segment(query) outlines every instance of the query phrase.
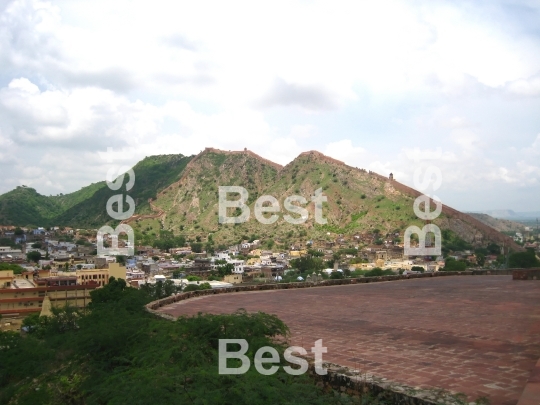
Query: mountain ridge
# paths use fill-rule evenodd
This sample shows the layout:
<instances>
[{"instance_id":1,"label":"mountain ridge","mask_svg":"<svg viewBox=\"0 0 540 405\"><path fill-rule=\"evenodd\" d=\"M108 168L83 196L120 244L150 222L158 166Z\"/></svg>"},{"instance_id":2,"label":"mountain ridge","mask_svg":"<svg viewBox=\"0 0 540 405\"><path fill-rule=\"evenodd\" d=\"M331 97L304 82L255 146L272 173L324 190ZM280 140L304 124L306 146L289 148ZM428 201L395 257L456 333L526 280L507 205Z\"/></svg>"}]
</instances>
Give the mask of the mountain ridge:
<instances>
[{"instance_id":1,"label":"mountain ridge","mask_svg":"<svg viewBox=\"0 0 540 405\"><path fill-rule=\"evenodd\" d=\"M417 218L412 209L414 200L422 193L398 181L371 171L350 166L341 161L314 150L303 152L284 167L246 149L239 151L226 151L213 148L206 148L196 156L162 155L147 157L133 166L136 173L135 187L128 193L136 199L137 207L135 215L123 223L135 224L140 236L157 235L163 230L196 235L203 240L211 234L218 239L236 238L248 234L270 236L275 235L281 239L290 234L300 236L309 231L312 238L324 238L327 233L363 233L378 229L382 232L403 232L407 226L416 225L421 228L425 223ZM325 208L329 224L322 225L309 221L294 228L281 220L275 225L263 227L253 219L230 229L217 221L217 191L219 185L238 185L246 188L250 194L246 204L252 208L257 197L264 194L274 195L280 202L292 194L301 195L309 201L315 190L321 188L328 199ZM59 197L34 196L38 201L35 206L51 204L49 217L34 215L35 221L43 220L48 224L87 227L99 227L108 223L115 224L105 213L106 200L115 193L101 182L80 189L91 196L81 194L64 197L65 209L59 207ZM471 216L443 204L442 215L433 222L443 229L448 229L472 243L483 243L489 240L519 249L513 240ZM15 222L0 209L0 222ZM312 219L315 210L309 202L306 209ZM34 211L29 210L24 220L32 219ZM2 209L4 197L9 192L0 196L0 207Z\"/></svg>"}]
</instances>

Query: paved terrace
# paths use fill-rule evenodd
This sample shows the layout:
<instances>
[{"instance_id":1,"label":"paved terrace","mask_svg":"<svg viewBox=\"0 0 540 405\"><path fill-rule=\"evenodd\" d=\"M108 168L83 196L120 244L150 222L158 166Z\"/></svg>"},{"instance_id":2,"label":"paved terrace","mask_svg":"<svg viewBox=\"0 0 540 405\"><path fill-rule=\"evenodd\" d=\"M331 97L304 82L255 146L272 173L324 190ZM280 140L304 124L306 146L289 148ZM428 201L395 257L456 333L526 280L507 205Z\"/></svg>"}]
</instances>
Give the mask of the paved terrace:
<instances>
[{"instance_id":1,"label":"paved terrace","mask_svg":"<svg viewBox=\"0 0 540 405\"><path fill-rule=\"evenodd\" d=\"M250 311L262 311L276 315L288 325L291 331L291 343L309 349L317 339L322 339L328 351L323 360L355 368L395 382L422 388L438 387L455 392L465 392L471 400L483 395L490 397L492 405L515 405L524 389L526 382L540 355L540 281L513 281L510 276L450 276L376 283L299 289L247 292L211 295L178 302L158 310L175 316L193 315L199 312L220 313L231 313L240 308Z\"/></svg>"}]
</instances>

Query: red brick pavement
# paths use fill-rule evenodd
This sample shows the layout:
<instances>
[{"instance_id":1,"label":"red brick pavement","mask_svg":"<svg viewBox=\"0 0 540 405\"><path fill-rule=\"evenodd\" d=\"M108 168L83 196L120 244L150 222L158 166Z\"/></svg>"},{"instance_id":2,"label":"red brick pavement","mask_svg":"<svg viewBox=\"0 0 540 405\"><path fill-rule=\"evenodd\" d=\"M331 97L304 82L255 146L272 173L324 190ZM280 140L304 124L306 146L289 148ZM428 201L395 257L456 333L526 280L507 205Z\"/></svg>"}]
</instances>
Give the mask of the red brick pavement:
<instances>
[{"instance_id":1,"label":"red brick pavement","mask_svg":"<svg viewBox=\"0 0 540 405\"><path fill-rule=\"evenodd\" d=\"M285 290L221 294L183 301L161 308L160 311L176 316L200 313L231 313L241 308L275 314L287 324L291 331L291 344L303 346L309 352L314 341L321 338L328 351L323 360L362 370L395 382L422 388L438 387L455 392L465 392L471 400L484 395L489 397L493 405L516 405L529 376L540 356L540 281L513 281L510 276L456 276L394 281L390 282Z\"/></svg>"}]
</instances>

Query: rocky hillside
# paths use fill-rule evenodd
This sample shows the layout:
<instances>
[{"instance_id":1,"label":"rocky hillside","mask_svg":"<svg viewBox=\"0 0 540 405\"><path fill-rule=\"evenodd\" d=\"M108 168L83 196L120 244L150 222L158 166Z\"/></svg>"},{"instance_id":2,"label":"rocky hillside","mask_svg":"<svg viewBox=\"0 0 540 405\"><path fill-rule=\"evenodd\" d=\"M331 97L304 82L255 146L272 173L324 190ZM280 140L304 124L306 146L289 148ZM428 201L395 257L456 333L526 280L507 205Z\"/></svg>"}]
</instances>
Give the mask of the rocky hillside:
<instances>
[{"instance_id":1,"label":"rocky hillside","mask_svg":"<svg viewBox=\"0 0 540 405\"><path fill-rule=\"evenodd\" d=\"M524 232L525 228L525 225L521 223L505 219L501 219L495 218L489 215L480 213L469 213L467 214L487 225L500 232Z\"/></svg>"},{"instance_id":2,"label":"rocky hillside","mask_svg":"<svg viewBox=\"0 0 540 405\"><path fill-rule=\"evenodd\" d=\"M304 152L284 167L263 158L250 151L224 151L208 148L196 156L168 155L147 157L133 168L136 176L135 186L128 194L136 200L136 215L125 221L134 227L138 240L143 243L159 236L163 229L206 242L210 237L215 243L229 243L252 237L275 240L284 244L303 243L309 240L333 238L337 235L361 235L367 233L402 233L410 224L422 227L425 223L417 218L413 211L413 202L421 193L385 176L350 166L315 151ZM0 196L0 224L46 226L59 225L97 228L111 221L106 212L106 201L116 192L109 189L103 181L64 196L44 197L31 188L22 187ZM445 206L442 214L432 222L442 229L449 230L472 245L484 245L490 242L515 246L511 239L474 217ZM251 211L250 221L238 224L220 224L218 220L218 190L220 186L242 186L249 192L248 205ZM271 195L279 201L278 220L272 224L262 224L254 216L254 203L261 195ZM306 198L307 220L297 225L286 222L282 216L289 214L296 219L299 214L292 214L284 208L284 200L293 194ZM311 199L319 188L326 197L322 212L327 224L316 223L314 204ZM233 211L229 209L227 216L239 215Z\"/></svg>"},{"instance_id":3,"label":"rocky hillside","mask_svg":"<svg viewBox=\"0 0 540 405\"><path fill-rule=\"evenodd\" d=\"M304 152L284 168L249 151L229 152L208 148L188 163L180 180L160 192L152 203L155 211L154 216L134 217L127 221L132 224L139 236L158 235L161 229L187 234L194 238L198 236L203 242L210 236L216 243L237 241L249 236L291 243L317 239L328 239L337 234L355 235L378 230L383 234L398 231L401 235L409 225L423 226L424 222L418 219L413 211L413 202L420 193L396 181L372 172L352 167L315 151ZM482 245L490 242L514 244L509 238L477 220L445 205L441 216L433 221L442 229L449 229L466 241L476 245ZM243 186L249 193L250 221L239 224L218 224L218 186ZM279 219L273 224L262 224L254 218L254 202L260 195L273 195L280 203ZM284 209L283 201L290 195L299 195L307 200L308 219L304 223L296 225L286 222L282 215L291 214ZM323 206L323 214L328 224L322 225L315 222L314 207L311 197L319 187L328 200Z\"/></svg>"}]
</instances>

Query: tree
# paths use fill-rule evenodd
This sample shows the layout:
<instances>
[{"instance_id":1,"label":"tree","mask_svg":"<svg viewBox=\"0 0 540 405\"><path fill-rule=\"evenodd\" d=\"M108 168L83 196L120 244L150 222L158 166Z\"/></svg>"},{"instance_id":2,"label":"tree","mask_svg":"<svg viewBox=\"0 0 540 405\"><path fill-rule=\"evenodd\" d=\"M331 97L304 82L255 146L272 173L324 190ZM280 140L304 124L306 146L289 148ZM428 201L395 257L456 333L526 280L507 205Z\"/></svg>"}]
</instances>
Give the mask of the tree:
<instances>
[{"instance_id":1,"label":"tree","mask_svg":"<svg viewBox=\"0 0 540 405\"><path fill-rule=\"evenodd\" d=\"M20 266L15 264L5 263L0 263L0 271L5 270L12 270L14 274L21 274L24 270L24 268Z\"/></svg>"},{"instance_id":2,"label":"tree","mask_svg":"<svg viewBox=\"0 0 540 405\"><path fill-rule=\"evenodd\" d=\"M501 249L500 246L494 243L490 243L486 248L489 253L490 254L494 255L498 255L501 253Z\"/></svg>"},{"instance_id":3,"label":"tree","mask_svg":"<svg viewBox=\"0 0 540 405\"><path fill-rule=\"evenodd\" d=\"M388 275L392 275L394 274L392 270L387 269L385 270L381 270L383 269L377 267L364 273L364 276L369 277L381 276Z\"/></svg>"},{"instance_id":4,"label":"tree","mask_svg":"<svg viewBox=\"0 0 540 405\"><path fill-rule=\"evenodd\" d=\"M192 252L196 253L200 253L202 252L203 244L199 242L193 242L190 244Z\"/></svg>"},{"instance_id":5,"label":"tree","mask_svg":"<svg viewBox=\"0 0 540 405\"><path fill-rule=\"evenodd\" d=\"M28 252L26 255L28 261L37 263L42 257L40 252L38 251L30 251L32 252Z\"/></svg>"},{"instance_id":6,"label":"tree","mask_svg":"<svg viewBox=\"0 0 540 405\"><path fill-rule=\"evenodd\" d=\"M126 281L122 279L117 279L114 277L110 277L108 284L101 288L90 291L91 301L88 307L92 309L103 304L106 304L116 302L122 297L122 293L126 290L127 286Z\"/></svg>"},{"instance_id":7,"label":"tree","mask_svg":"<svg viewBox=\"0 0 540 405\"><path fill-rule=\"evenodd\" d=\"M411 269L411 271L417 271L423 273L425 271L423 267L421 266L413 266Z\"/></svg>"},{"instance_id":8,"label":"tree","mask_svg":"<svg viewBox=\"0 0 540 405\"><path fill-rule=\"evenodd\" d=\"M20 236L24 235L24 231L19 227L18 227L14 230L14 234L18 236Z\"/></svg>"},{"instance_id":9,"label":"tree","mask_svg":"<svg viewBox=\"0 0 540 405\"><path fill-rule=\"evenodd\" d=\"M218 274L222 277L223 277L226 275L230 275L234 269L234 265L230 263L226 263L218 266L217 267Z\"/></svg>"},{"instance_id":10,"label":"tree","mask_svg":"<svg viewBox=\"0 0 540 405\"><path fill-rule=\"evenodd\" d=\"M307 253L311 256L314 257L320 257L324 256L324 253L316 250L314 249L308 249Z\"/></svg>"},{"instance_id":11,"label":"tree","mask_svg":"<svg viewBox=\"0 0 540 405\"><path fill-rule=\"evenodd\" d=\"M479 267L480 265L480 267L484 266L485 262L485 255L482 253L476 253L476 261Z\"/></svg>"},{"instance_id":12,"label":"tree","mask_svg":"<svg viewBox=\"0 0 540 405\"><path fill-rule=\"evenodd\" d=\"M290 263L292 267L298 270L302 273L306 272L310 272L322 270L324 267L323 259L308 257L307 256L296 259L291 260Z\"/></svg>"},{"instance_id":13,"label":"tree","mask_svg":"<svg viewBox=\"0 0 540 405\"><path fill-rule=\"evenodd\" d=\"M460 260L458 261L451 257L448 257L445 261L445 265L443 270L448 271L462 271L466 270L467 266L466 262Z\"/></svg>"},{"instance_id":14,"label":"tree","mask_svg":"<svg viewBox=\"0 0 540 405\"><path fill-rule=\"evenodd\" d=\"M164 297L168 297L175 293L176 291L176 287L173 281L171 280L166 280L164 283L163 287Z\"/></svg>"},{"instance_id":15,"label":"tree","mask_svg":"<svg viewBox=\"0 0 540 405\"><path fill-rule=\"evenodd\" d=\"M540 262L537 258L533 249L528 249L524 252L520 252L512 253L509 257L509 268L523 268L540 267Z\"/></svg>"},{"instance_id":16,"label":"tree","mask_svg":"<svg viewBox=\"0 0 540 405\"><path fill-rule=\"evenodd\" d=\"M190 284L185 287L183 291L185 292L202 290L211 289L211 285L207 282L199 284Z\"/></svg>"}]
</instances>

